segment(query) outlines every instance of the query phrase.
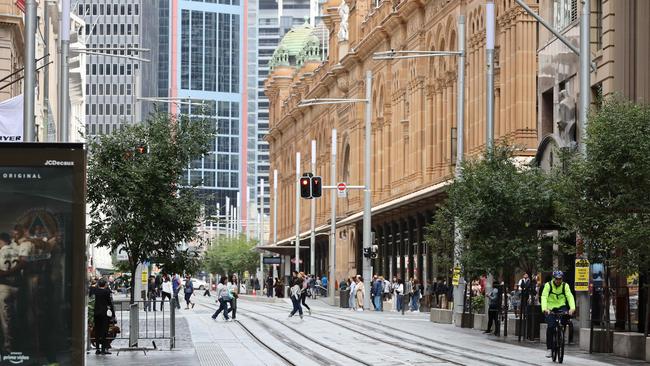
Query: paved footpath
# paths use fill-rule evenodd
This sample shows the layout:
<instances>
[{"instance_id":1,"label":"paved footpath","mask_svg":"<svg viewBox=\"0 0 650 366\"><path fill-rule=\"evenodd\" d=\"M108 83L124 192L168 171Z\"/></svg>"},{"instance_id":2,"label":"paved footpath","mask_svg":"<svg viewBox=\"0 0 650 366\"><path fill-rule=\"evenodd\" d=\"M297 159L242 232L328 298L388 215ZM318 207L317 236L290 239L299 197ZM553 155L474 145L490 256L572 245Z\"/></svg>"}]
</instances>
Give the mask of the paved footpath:
<instances>
[{"instance_id":1,"label":"paved footpath","mask_svg":"<svg viewBox=\"0 0 650 366\"><path fill-rule=\"evenodd\" d=\"M312 308L313 316L305 315L304 321L297 317L286 319L291 307L287 299L278 299L273 303L266 303L264 299L250 299L242 297L239 301L238 320L263 342L298 365L339 365L350 366L358 364L374 365L446 365L450 364L471 365L497 364L506 365L552 365L551 360L544 357L545 347L538 342L517 342L513 336L508 339L484 335L479 331L428 322L428 313L408 313L404 315L393 312L355 312L330 306L319 300L307 300ZM225 322L221 314L216 321L209 318L216 307L213 298L195 296L196 308L189 310L181 309L177 314L177 348L171 351L163 346L146 353L129 351L103 356L87 353L87 365L94 366L176 365L199 366L243 366L282 365L287 364L251 337L242 326L234 322ZM645 363L603 354L590 355L574 346L568 346L564 364L597 366L616 365L640 365ZM345 356L357 356L355 361Z\"/></svg>"}]
</instances>

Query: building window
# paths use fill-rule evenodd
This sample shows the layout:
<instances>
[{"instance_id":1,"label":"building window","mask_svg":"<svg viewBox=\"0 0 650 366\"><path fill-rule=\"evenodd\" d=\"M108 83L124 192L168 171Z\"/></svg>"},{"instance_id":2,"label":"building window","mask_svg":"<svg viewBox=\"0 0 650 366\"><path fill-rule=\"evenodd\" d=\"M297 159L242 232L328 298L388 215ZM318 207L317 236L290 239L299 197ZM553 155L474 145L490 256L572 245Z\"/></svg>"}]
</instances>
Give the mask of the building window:
<instances>
[{"instance_id":1,"label":"building window","mask_svg":"<svg viewBox=\"0 0 650 366\"><path fill-rule=\"evenodd\" d=\"M591 13L591 38L592 52L602 49L603 45L603 0L592 0Z\"/></svg>"},{"instance_id":2,"label":"building window","mask_svg":"<svg viewBox=\"0 0 650 366\"><path fill-rule=\"evenodd\" d=\"M181 89L189 89L190 61L190 14L189 10L183 10L182 13L181 40Z\"/></svg>"},{"instance_id":3,"label":"building window","mask_svg":"<svg viewBox=\"0 0 650 366\"><path fill-rule=\"evenodd\" d=\"M204 64L203 59L203 37L204 35L203 12L192 11L191 16L191 84L191 89L196 90L203 90L203 68Z\"/></svg>"},{"instance_id":4,"label":"building window","mask_svg":"<svg viewBox=\"0 0 650 366\"><path fill-rule=\"evenodd\" d=\"M577 4L577 0L554 0L553 7L554 5L554 27L558 30L562 30L573 22L577 20L578 16Z\"/></svg>"}]
</instances>

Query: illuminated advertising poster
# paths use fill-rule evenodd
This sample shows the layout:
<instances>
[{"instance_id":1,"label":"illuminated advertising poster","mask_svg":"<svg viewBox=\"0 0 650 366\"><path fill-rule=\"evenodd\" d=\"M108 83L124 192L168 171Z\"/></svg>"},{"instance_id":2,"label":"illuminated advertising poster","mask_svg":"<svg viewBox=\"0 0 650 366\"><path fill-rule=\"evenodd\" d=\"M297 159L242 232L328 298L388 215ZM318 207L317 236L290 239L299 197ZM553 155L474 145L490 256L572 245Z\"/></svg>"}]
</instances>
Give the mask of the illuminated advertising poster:
<instances>
[{"instance_id":1,"label":"illuminated advertising poster","mask_svg":"<svg viewBox=\"0 0 650 366\"><path fill-rule=\"evenodd\" d=\"M83 317L84 246L85 154L82 144L12 144L10 148L5 144L0 144L0 347L1 365L83 365Z\"/></svg>"}]
</instances>

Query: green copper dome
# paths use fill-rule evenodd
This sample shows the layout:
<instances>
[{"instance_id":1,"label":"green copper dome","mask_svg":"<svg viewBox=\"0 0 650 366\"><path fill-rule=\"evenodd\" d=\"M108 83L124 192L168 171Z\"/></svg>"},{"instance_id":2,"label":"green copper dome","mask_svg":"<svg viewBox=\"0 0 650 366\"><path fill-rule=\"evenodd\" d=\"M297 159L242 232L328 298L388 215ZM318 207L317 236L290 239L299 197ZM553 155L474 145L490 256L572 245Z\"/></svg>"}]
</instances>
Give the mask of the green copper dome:
<instances>
[{"instance_id":1,"label":"green copper dome","mask_svg":"<svg viewBox=\"0 0 650 366\"><path fill-rule=\"evenodd\" d=\"M294 27L283 37L273 55L269 65L271 69L277 66L301 66L304 61L303 50L310 47L313 49L314 42L313 27L306 21L304 24ZM299 56L303 56L300 61L298 60ZM317 37L315 40L317 44L319 43Z\"/></svg>"}]
</instances>

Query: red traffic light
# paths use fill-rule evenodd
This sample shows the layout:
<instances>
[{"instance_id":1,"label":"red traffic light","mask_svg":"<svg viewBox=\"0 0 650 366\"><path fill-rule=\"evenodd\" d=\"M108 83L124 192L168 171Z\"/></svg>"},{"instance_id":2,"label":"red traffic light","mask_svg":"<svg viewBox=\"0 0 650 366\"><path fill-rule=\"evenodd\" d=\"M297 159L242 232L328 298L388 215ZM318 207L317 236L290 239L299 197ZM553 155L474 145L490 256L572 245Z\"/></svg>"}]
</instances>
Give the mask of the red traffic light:
<instances>
[{"instance_id":1,"label":"red traffic light","mask_svg":"<svg viewBox=\"0 0 650 366\"><path fill-rule=\"evenodd\" d=\"M311 177L311 186L312 196L313 198L317 198L322 196L322 178L319 176L313 176L315 177Z\"/></svg>"},{"instance_id":2,"label":"red traffic light","mask_svg":"<svg viewBox=\"0 0 650 366\"><path fill-rule=\"evenodd\" d=\"M312 199L311 184L310 177L306 176L304 176L300 178L300 193L302 198Z\"/></svg>"}]
</instances>

